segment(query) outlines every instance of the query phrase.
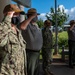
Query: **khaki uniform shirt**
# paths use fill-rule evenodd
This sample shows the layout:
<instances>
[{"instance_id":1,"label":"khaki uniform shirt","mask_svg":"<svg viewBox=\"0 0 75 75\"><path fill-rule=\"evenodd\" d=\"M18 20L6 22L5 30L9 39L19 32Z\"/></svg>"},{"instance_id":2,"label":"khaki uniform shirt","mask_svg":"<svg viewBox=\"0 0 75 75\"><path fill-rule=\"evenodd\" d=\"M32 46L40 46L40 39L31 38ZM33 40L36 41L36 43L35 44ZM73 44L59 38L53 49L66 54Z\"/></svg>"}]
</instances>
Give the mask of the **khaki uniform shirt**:
<instances>
[{"instance_id":1,"label":"khaki uniform shirt","mask_svg":"<svg viewBox=\"0 0 75 75\"><path fill-rule=\"evenodd\" d=\"M26 48L25 42L22 37L21 33L17 28L17 35L11 27L11 18L8 16L7 15L4 19L4 21L0 23L0 75L27 75L23 73L25 72L24 71L26 70L26 57L25 46Z\"/></svg>"}]
</instances>

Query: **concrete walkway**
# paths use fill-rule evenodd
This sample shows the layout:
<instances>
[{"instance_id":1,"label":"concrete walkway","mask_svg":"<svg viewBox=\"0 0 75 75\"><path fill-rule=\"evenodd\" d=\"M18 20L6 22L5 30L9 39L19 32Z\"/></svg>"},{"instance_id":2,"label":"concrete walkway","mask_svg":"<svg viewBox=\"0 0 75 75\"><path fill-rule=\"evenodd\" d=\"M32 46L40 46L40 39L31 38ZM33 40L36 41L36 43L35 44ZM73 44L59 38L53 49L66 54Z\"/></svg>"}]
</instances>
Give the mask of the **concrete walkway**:
<instances>
[{"instance_id":1,"label":"concrete walkway","mask_svg":"<svg viewBox=\"0 0 75 75\"><path fill-rule=\"evenodd\" d=\"M73 69L69 68L68 65L68 61L63 62L60 60L56 60L58 59L54 60L52 64L51 65L50 71L54 73L54 75L75 75L75 68ZM43 75L42 64L42 62L40 62L40 68L39 66L40 71L40 75Z\"/></svg>"}]
</instances>

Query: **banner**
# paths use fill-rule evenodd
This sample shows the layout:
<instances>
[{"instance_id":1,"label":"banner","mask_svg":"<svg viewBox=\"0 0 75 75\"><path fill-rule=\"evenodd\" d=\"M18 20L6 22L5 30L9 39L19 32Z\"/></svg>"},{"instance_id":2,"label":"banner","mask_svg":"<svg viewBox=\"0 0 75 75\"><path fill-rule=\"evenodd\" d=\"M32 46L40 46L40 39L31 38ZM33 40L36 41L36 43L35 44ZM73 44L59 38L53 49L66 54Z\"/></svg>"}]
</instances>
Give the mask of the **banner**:
<instances>
[{"instance_id":1,"label":"banner","mask_svg":"<svg viewBox=\"0 0 75 75\"><path fill-rule=\"evenodd\" d=\"M24 6L29 8L30 6L31 8L31 0L11 0L13 1Z\"/></svg>"}]
</instances>

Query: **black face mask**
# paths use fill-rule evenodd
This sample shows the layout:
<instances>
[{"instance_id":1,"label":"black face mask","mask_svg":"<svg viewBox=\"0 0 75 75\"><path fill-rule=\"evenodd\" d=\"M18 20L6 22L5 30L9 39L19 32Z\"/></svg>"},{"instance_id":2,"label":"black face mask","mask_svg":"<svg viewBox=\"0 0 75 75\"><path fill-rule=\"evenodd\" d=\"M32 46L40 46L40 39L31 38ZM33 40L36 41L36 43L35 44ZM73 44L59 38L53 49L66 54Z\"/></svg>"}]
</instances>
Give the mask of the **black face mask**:
<instances>
[{"instance_id":1,"label":"black face mask","mask_svg":"<svg viewBox=\"0 0 75 75\"><path fill-rule=\"evenodd\" d=\"M11 23L16 25L20 24L20 18L18 17L12 17Z\"/></svg>"}]
</instances>

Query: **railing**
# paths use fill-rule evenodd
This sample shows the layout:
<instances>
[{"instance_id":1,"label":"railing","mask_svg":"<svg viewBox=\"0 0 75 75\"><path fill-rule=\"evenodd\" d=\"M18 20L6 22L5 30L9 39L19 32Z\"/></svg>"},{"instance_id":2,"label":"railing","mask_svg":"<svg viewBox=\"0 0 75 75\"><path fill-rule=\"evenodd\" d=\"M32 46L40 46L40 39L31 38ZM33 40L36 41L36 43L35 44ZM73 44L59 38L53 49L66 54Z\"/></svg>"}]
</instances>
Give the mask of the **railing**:
<instances>
[{"instance_id":1,"label":"railing","mask_svg":"<svg viewBox=\"0 0 75 75\"><path fill-rule=\"evenodd\" d=\"M62 47L61 57L62 61L65 61L65 56L68 55L69 55L69 50L64 48L64 44Z\"/></svg>"}]
</instances>

